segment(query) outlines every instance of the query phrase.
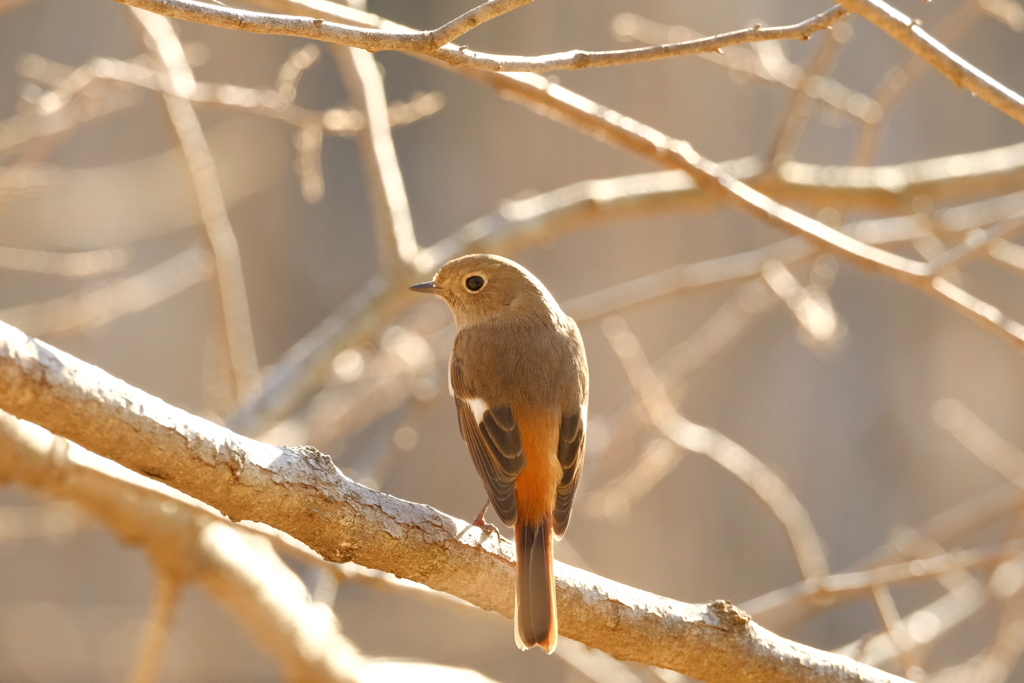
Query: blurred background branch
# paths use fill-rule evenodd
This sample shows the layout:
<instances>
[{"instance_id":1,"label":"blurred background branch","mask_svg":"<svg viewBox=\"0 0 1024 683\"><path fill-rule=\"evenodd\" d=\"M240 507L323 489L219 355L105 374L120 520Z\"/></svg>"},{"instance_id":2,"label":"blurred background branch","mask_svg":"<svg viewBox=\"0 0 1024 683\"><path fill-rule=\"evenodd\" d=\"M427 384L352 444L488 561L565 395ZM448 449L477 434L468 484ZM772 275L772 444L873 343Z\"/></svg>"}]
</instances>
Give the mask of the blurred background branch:
<instances>
[{"instance_id":1,"label":"blurred background branch","mask_svg":"<svg viewBox=\"0 0 1024 683\"><path fill-rule=\"evenodd\" d=\"M273 445L311 444L361 485L464 517L476 513L482 497L444 393L453 331L445 311L406 292L455 255L482 250L511 256L539 275L583 328L593 377L587 465L576 518L558 553L567 563L674 600L703 604L707 615L738 626L746 617L717 600L727 599L782 636L920 681L1024 682L1019 632L1024 621L1022 324L1024 141L1021 132L1024 7L1018 0L960 0L956 3L862 0L820 4L590 0L586 8L542 0L420 4L277 0L214 3L183 0L0 0L0 317L175 405ZM266 525L235 524L80 447L99 444L129 459L152 455L93 411L72 443L7 419L0 460L0 503L0 679L37 681L377 679L675 681L675 672L611 660L565 638L554 659L522 654L509 645L507 619L418 584L350 563L334 564ZM353 548L316 503L288 510L277 502L287 476L256 501L333 559L385 555L391 536ZM497 578L467 587L465 572L452 580L475 604L508 607L507 548L497 538L472 537L465 568L497 561ZM217 496L241 496L234 473L215 486L170 463L143 473ZM43 369L9 400L21 411L43 399ZM33 421L68 420L75 399L64 396ZM26 478L22 448L29 433L44 446ZM424 563L440 575L460 566L450 550ZM253 447L280 468L301 450ZM229 470L233 445L207 454ZM130 8L125 3L197 20L184 22ZM565 626L586 622L567 601ZM597 618L592 633L623 634ZM87 499L93 522L73 511Z\"/></svg>"}]
</instances>

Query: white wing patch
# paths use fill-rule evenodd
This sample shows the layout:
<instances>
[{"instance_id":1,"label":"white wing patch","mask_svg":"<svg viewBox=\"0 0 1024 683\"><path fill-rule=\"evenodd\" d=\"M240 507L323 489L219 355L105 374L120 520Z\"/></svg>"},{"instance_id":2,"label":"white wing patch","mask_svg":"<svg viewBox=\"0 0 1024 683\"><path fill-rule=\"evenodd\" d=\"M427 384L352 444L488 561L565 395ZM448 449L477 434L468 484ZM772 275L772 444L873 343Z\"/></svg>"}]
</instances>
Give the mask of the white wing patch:
<instances>
[{"instance_id":1,"label":"white wing patch","mask_svg":"<svg viewBox=\"0 0 1024 683\"><path fill-rule=\"evenodd\" d=\"M465 399L465 401L469 406L473 414L475 420L478 424L482 424L485 413L489 410L489 406L485 400L480 398Z\"/></svg>"},{"instance_id":2,"label":"white wing patch","mask_svg":"<svg viewBox=\"0 0 1024 683\"><path fill-rule=\"evenodd\" d=\"M450 355L449 363L448 382L448 387L449 393L452 398L455 398L455 394L453 385L452 380L452 375L454 352L454 346L452 352Z\"/></svg>"}]
</instances>

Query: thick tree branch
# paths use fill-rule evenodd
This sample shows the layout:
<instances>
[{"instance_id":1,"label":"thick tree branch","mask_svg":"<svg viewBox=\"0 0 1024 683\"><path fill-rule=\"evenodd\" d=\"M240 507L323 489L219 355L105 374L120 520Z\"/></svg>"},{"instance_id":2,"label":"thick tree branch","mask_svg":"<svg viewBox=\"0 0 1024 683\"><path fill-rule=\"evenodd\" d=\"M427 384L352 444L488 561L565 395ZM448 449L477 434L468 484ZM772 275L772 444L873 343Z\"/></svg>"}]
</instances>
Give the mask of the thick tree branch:
<instances>
[{"instance_id":1,"label":"thick tree branch","mask_svg":"<svg viewBox=\"0 0 1024 683\"><path fill-rule=\"evenodd\" d=\"M266 526L253 531L232 524L205 505L165 485L139 475L32 424L0 411L0 481L13 480L48 496L72 502L102 521L125 542L142 545L155 565L157 590L133 682L157 680L160 658L183 583L190 581L202 586L227 609L277 663L285 680L297 683L351 683L363 681L444 679L453 683L486 683L489 679L468 670L414 661L394 662L362 656L341 633L337 620L328 607L312 600L303 583L273 551ZM352 569L329 565L338 571L353 573ZM303 546L303 560L313 554ZM301 545L288 536L291 546ZM385 666L393 676L383 676Z\"/></svg>"},{"instance_id":2,"label":"thick tree branch","mask_svg":"<svg viewBox=\"0 0 1024 683\"><path fill-rule=\"evenodd\" d=\"M213 505L231 518L259 520L292 535L332 561L348 560L415 580L506 616L512 614L512 549L508 540L471 533L458 536L467 524L423 505L407 502L355 484L336 469L328 457L312 449L278 448L248 439L170 406L66 354L0 323L0 407ZM780 638L755 624L724 600L704 606L679 603L615 583L564 565L557 567L562 634L615 656L675 670L711 683L729 681L771 682L900 681L898 677Z\"/></svg>"},{"instance_id":3,"label":"thick tree branch","mask_svg":"<svg viewBox=\"0 0 1024 683\"><path fill-rule=\"evenodd\" d=\"M50 497L73 502L104 523L111 531L127 543L142 545L160 578L158 590L189 581L198 583L226 607L277 662L290 681L349 683L357 679L352 674L361 657L342 635L332 613L312 603L300 581L256 534L236 528L207 507L158 482L149 480L31 423L16 419L0 408L0 481L16 481ZM159 653L165 633L151 633L144 643L135 680L152 680L159 667ZM166 632L175 595L156 595L156 614L150 628Z\"/></svg>"}]
</instances>

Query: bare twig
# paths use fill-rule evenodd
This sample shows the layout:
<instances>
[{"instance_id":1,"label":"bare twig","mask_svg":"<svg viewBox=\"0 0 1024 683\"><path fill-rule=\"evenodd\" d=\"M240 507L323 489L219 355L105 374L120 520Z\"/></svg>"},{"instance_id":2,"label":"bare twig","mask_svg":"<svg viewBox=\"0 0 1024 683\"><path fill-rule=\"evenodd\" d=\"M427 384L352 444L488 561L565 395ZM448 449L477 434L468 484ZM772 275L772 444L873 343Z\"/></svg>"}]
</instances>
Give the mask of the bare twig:
<instances>
[{"instance_id":1,"label":"bare twig","mask_svg":"<svg viewBox=\"0 0 1024 683\"><path fill-rule=\"evenodd\" d=\"M919 23L881 0L837 0L849 11L860 15L880 28L928 63L955 85L966 89L995 108L1019 122L1024 123L1024 97L1003 85L953 52L921 28Z\"/></svg>"},{"instance_id":2,"label":"bare twig","mask_svg":"<svg viewBox=\"0 0 1024 683\"><path fill-rule=\"evenodd\" d=\"M4 269L53 275L68 278L83 278L112 272L123 269L131 259L130 250L122 248L99 249L85 252L67 253L0 246L0 269Z\"/></svg>"},{"instance_id":3,"label":"bare twig","mask_svg":"<svg viewBox=\"0 0 1024 683\"><path fill-rule=\"evenodd\" d=\"M879 272L934 296L977 324L1012 343L1016 348L1024 350L1024 325L1005 316L997 307L980 300L949 281L936 276L929 264L909 259L864 243L777 202L733 177L721 166L697 153L692 146L609 109L536 75L510 74L483 74L477 76L524 105L545 109L560 122L664 164L683 169L703 188L714 193L725 201L785 231L805 236L822 248L868 271Z\"/></svg>"},{"instance_id":4,"label":"bare twig","mask_svg":"<svg viewBox=\"0 0 1024 683\"><path fill-rule=\"evenodd\" d=\"M180 597L181 580L165 571L157 571L156 592L154 596L132 678L132 683L152 683L158 680L160 668L170 634L174 612Z\"/></svg>"},{"instance_id":5,"label":"bare twig","mask_svg":"<svg viewBox=\"0 0 1024 683\"><path fill-rule=\"evenodd\" d=\"M814 348L821 350L834 349L840 342L845 332L844 326L835 311L826 293L819 287L804 287L784 264L778 261L769 261L764 266L763 273L765 280L774 293L787 305L800 326L806 342Z\"/></svg>"},{"instance_id":6,"label":"bare twig","mask_svg":"<svg viewBox=\"0 0 1024 683\"><path fill-rule=\"evenodd\" d=\"M221 333L224 339L227 360L232 380L233 404L258 388L260 381L246 291L237 241L230 223L216 170L203 130L187 96L194 88L195 80L181 44L170 22L164 18L135 9L133 15L145 32L146 41L154 56L165 68L168 81L168 93L164 98L168 114L185 156L204 227L203 235L213 260Z\"/></svg>"},{"instance_id":7,"label":"bare twig","mask_svg":"<svg viewBox=\"0 0 1024 683\"><path fill-rule=\"evenodd\" d=\"M927 276L926 265L863 243L781 204L732 177L722 166L702 156L688 143L674 139L650 127L581 96L540 76L517 74L484 74L479 77L517 101L542 108L551 114L559 114L558 121L590 134L597 134L607 141L638 154L686 171L702 189L714 192L723 200L784 230L810 238L821 247L845 258L868 270L884 272L901 281L910 282Z\"/></svg>"},{"instance_id":8,"label":"bare twig","mask_svg":"<svg viewBox=\"0 0 1024 683\"><path fill-rule=\"evenodd\" d=\"M915 638L919 647L934 642L975 615L988 604L990 596L985 588L975 583L965 583L960 587L907 614L901 621L903 628L910 629L916 624L929 624L929 628ZM876 666L889 666L899 659L899 652L886 631L882 633L841 647L837 650L851 657L855 651L859 661L869 662Z\"/></svg>"},{"instance_id":9,"label":"bare twig","mask_svg":"<svg viewBox=\"0 0 1024 683\"><path fill-rule=\"evenodd\" d=\"M435 58L451 66L493 71L542 72L612 66L712 52L734 45L766 40L807 39L815 32L827 29L847 13L841 7L834 7L803 22L789 26L765 28L753 27L698 40L668 45L602 52L576 50L533 57L480 53L452 43L439 44L449 33L456 36L475 25L476 19L491 18L526 3L507 0L487 3L469 13L473 21L463 21L463 16L437 30L417 31L388 22L387 28L358 28L322 20L229 9L191 0L114 0L121 3L167 16L224 28L260 33L302 37L372 51L393 50L420 54ZM501 7L501 12L488 10Z\"/></svg>"},{"instance_id":10,"label":"bare twig","mask_svg":"<svg viewBox=\"0 0 1024 683\"><path fill-rule=\"evenodd\" d=\"M928 63L909 54L904 63L891 68L874 94L874 99L883 114L872 120L863 122L860 136L852 158L855 165L867 165L874 155L878 144L884 114L889 112L900 97L908 91L909 87L927 71ZM945 19L935 33L935 38L945 43L952 40L963 32L981 13L980 2L976 0L963 0L960 6Z\"/></svg>"},{"instance_id":11,"label":"bare twig","mask_svg":"<svg viewBox=\"0 0 1024 683\"><path fill-rule=\"evenodd\" d=\"M80 83L81 79L74 79L74 89L69 93L62 93L63 97L55 96L45 110L28 113L20 113L0 123L0 155L8 154L43 139L65 135L91 120L119 112L139 102L138 94L133 92L129 88L119 87L107 91L99 96L88 87L90 83Z\"/></svg>"},{"instance_id":12,"label":"bare twig","mask_svg":"<svg viewBox=\"0 0 1024 683\"><path fill-rule=\"evenodd\" d=\"M1024 452L1004 439L960 401L947 398L936 403L934 411L935 422L955 438L974 456L985 465L1018 486L1024 488Z\"/></svg>"},{"instance_id":13,"label":"bare twig","mask_svg":"<svg viewBox=\"0 0 1024 683\"><path fill-rule=\"evenodd\" d=\"M431 32L427 42L440 46L450 43L479 25L490 20L533 2L533 0L488 0Z\"/></svg>"},{"instance_id":14,"label":"bare twig","mask_svg":"<svg viewBox=\"0 0 1024 683\"><path fill-rule=\"evenodd\" d=\"M688 375L707 364L726 349L763 314L779 301L768 289L763 280L756 279L740 287L692 334L663 356L653 367L675 400L685 389ZM627 512L640 495L656 485L681 459L683 453L673 442L660 438L648 444L646 450L617 478L596 490L589 491L585 499L585 510L593 516L604 517ZM611 461L632 450L642 430L646 430L649 423L644 411L631 399L608 420L608 431L613 435L598 462L606 469Z\"/></svg>"},{"instance_id":15,"label":"bare twig","mask_svg":"<svg viewBox=\"0 0 1024 683\"><path fill-rule=\"evenodd\" d=\"M966 534L1003 518L1021 505L1022 499L1020 488L1014 484L1005 485L948 508L910 532L916 538L951 544ZM811 609L822 583L806 581L773 591L742 604L752 614L776 627L792 622ZM860 563L866 569L848 572L849 579L841 579L842 574L833 575L828 589L832 596L841 596L843 587L854 589L846 595L863 595L864 588L876 584L880 576L871 574L875 569L885 574L884 581L911 580L911 567L915 570L925 568L915 559L902 570L887 568L893 566L904 554L894 550L901 543L895 542ZM926 560L936 569L931 575L938 576L965 566L967 559L954 553ZM992 555L978 550L978 562L984 565L991 564L992 560L1005 558L998 549L991 549ZM1011 548L1011 555L1019 549Z\"/></svg>"},{"instance_id":16,"label":"bare twig","mask_svg":"<svg viewBox=\"0 0 1024 683\"><path fill-rule=\"evenodd\" d=\"M871 592L872 598L886 631L898 653L904 675L911 680L920 680L922 672L920 668L913 640L902 621L891 592L886 584L879 584L872 587Z\"/></svg>"},{"instance_id":17,"label":"bare twig","mask_svg":"<svg viewBox=\"0 0 1024 683\"><path fill-rule=\"evenodd\" d=\"M588 294L566 302L563 308L578 322L588 322L667 298L682 292L735 283L761 277L767 264L773 262L795 263L810 257L817 251L803 240L793 237L753 251L739 253L695 263L688 263Z\"/></svg>"},{"instance_id":18,"label":"bare twig","mask_svg":"<svg viewBox=\"0 0 1024 683\"><path fill-rule=\"evenodd\" d=\"M602 328L612 347L625 367L630 380L654 426L667 438L681 448L704 454L735 476L766 504L785 529L802 573L806 579L821 579L828 575L828 565L818 536L808 513L781 479L748 451L718 432L691 422L678 414L671 404L662 385L645 360L639 342L621 319L608 317Z\"/></svg>"},{"instance_id":19,"label":"bare twig","mask_svg":"<svg viewBox=\"0 0 1024 683\"><path fill-rule=\"evenodd\" d=\"M287 353L266 373L261 390L241 405L227 422L233 429L245 434L257 434L285 415L307 396L314 386L318 386L337 353L350 346L358 345L374 337L383 321L391 320L397 311L412 305L403 286L383 276L376 276L369 280L337 309L289 349Z\"/></svg>"},{"instance_id":20,"label":"bare twig","mask_svg":"<svg viewBox=\"0 0 1024 683\"><path fill-rule=\"evenodd\" d=\"M983 12L1004 24L1013 30L1019 33L1024 31L1024 7L1016 0L979 0L979 4Z\"/></svg>"},{"instance_id":21,"label":"bare twig","mask_svg":"<svg viewBox=\"0 0 1024 683\"><path fill-rule=\"evenodd\" d=\"M931 272L936 275L942 275L952 269L958 268L970 260L978 257L1002 244L1016 232L1024 228L1024 210L992 226L986 230L977 230L970 233L957 245L929 260L928 266Z\"/></svg>"},{"instance_id":22,"label":"bare twig","mask_svg":"<svg viewBox=\"0 0 1024 683\"><path fill-rule=\"evenodd\" d=\"M791 158L813 112L817 100L813 95L812 85L832 68L843 44L849 40L851 29L847 24L841 24L830 32L820 44L817 52L810 64L803 72L799 84L794 90L788 112L775 141L774 147L770 154L771 164L775 167Z\"/></svg>"},{"instance_id":23,"label":"bare twig","mask_svg":"<svg viewBox=\"0 0 1024 683\"><path fill-rule=\"evenodd\" d=\"M720 66L736 74L757 79L793 90L801 89L809 97L832 110L865 122L873 121L881 117L881 108L867 96L823 75L810 79L806 79L804 69L788 60L781 50L773 50L771 59L766 59L765 52L751 49L701 54L700 58ZM703 38L701 34L686 27L678 25L667 26L631 13L621 13L613 20L613 31L620 39L630 39L650 45ZM758 43L751 46L771 46L775 43ZM839 23L832 31L844 25Z\"/></svg>"},{"instance_id":24,"label":"bare twig","mask_svg":"<svg viewBox=\"0 0 1024 683\"><path fill-rule=\"evenodd\" d=\"M208 105L237 110L281 121L301 128L314 126L331 135L351 135L365 126L362 114L351 110L334 108L323 111L312 111L295 104L294 91L302 71L294 62L306 63L294 56L282 65L275 89L257 88L197 81L191 91L182 96L195 105ZM102 100L123 97L127 92L114 86L131 85L162 93L170 92L162 73L137 60L129 61L101 57L82 67L89 75L88 86L80 85L60 99L57 110L18 115L0 125L0 151L14 149L39 136L51 134L45 125L46 117L56 116L60 110L74 106L74 96L88 97L93 109L99 109L96 115L107 115L107 111L99 107ZM396 102L388 106L388 117L392 126L407 125L440 110L441 96L436 93L417 93L407 102ZM32 67L24 67L26 77L41 81L52 80L53 72L63 68L58 64L34 55L23 60ZM63 75L54 85L56 91L68 90L64 82L74 76ZM108 90L99 90L104 83L108 84ZM297 55L307 55L302 49Z\"/></svg>"},{"instance_id":25,"label":"bare twig","mask_svg":"<svg viewBox=\"0 0 1024 683\"><path fill-rule=\"evenodd\" d=\"M175 255L145 271L70 295L49 301L0 310L0 319L38 335L67 335L99 328L118 318L147 309L207 279L212 270L206 249L194 248Z\"/></svg>"},{"instance_id":26,"label":"bare twig","mask_svg":"<svg viewBox=\"0 0 1024 683\"><path fill-rule=\"evenodd\" d=\"M664 438L655 438L650 440L630 468L621 475L598 490L588 492L585 502L587 514L596 517L612 517L625 514L640 500L672 471L682 459L685 452L674 443Z\"/></svg>"},{"instance_id":27,"label":"bare twig","mask_svg":"<svg viewBox=\"0 0 1024 683\"><path fill-rule=\"evenodd\" d=\"M332 50L347 88L359 111L363 113L366 124L357 134L367 184L374 208L379 261L383 271L394 277L408 268L418 251L411 212L388 118L388 110L382 75L374 55L366 51L339 46Z\"/></svg>"},{"instance_id":28,"label":"bare twig","mask_svg":"<svg viewBox=\"0 0 1024 683\"><path fill-rule=\"evenodd\" d=\"M292 52L292 53L279 70L275 90L280 98L286 102L293 103L297 94L298 84L302 76L319 58L319 50L316 45L308 44Z\"/></svg>"}]
</instances>

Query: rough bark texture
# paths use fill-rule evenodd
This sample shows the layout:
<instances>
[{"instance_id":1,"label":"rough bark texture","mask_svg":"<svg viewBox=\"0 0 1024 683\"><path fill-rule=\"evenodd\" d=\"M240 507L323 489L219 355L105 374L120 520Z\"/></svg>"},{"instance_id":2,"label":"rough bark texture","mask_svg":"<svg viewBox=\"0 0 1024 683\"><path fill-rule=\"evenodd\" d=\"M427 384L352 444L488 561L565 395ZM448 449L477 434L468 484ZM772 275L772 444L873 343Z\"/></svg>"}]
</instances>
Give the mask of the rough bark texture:
<instances>
[{"instance_id":1,"label":"rough bark texture","mask_svg":"<svg viewBox=\"0 0 1024 683\"><path fill-rule=\"evenodd\" d=\"M457 538L467 524L424 505L408 502L356 484L338 471L329 457L309 448L280 448L257 442L164 403L88 364L0 323L0 408L32 422L141 473L164 482L219 509L230 518L256 520L286 531L332 561L351 561L423 583L489 610L511 617L513 573L511 542L493 535L482 539L476 528ZM902 679L842 657L785 640L754 624L744 613L723 600L702 606L682 603L634 589L561 564L556 567L561 633L616 657L668 668L708 682L898 681Z\"/></svg>"}]
</instances>

